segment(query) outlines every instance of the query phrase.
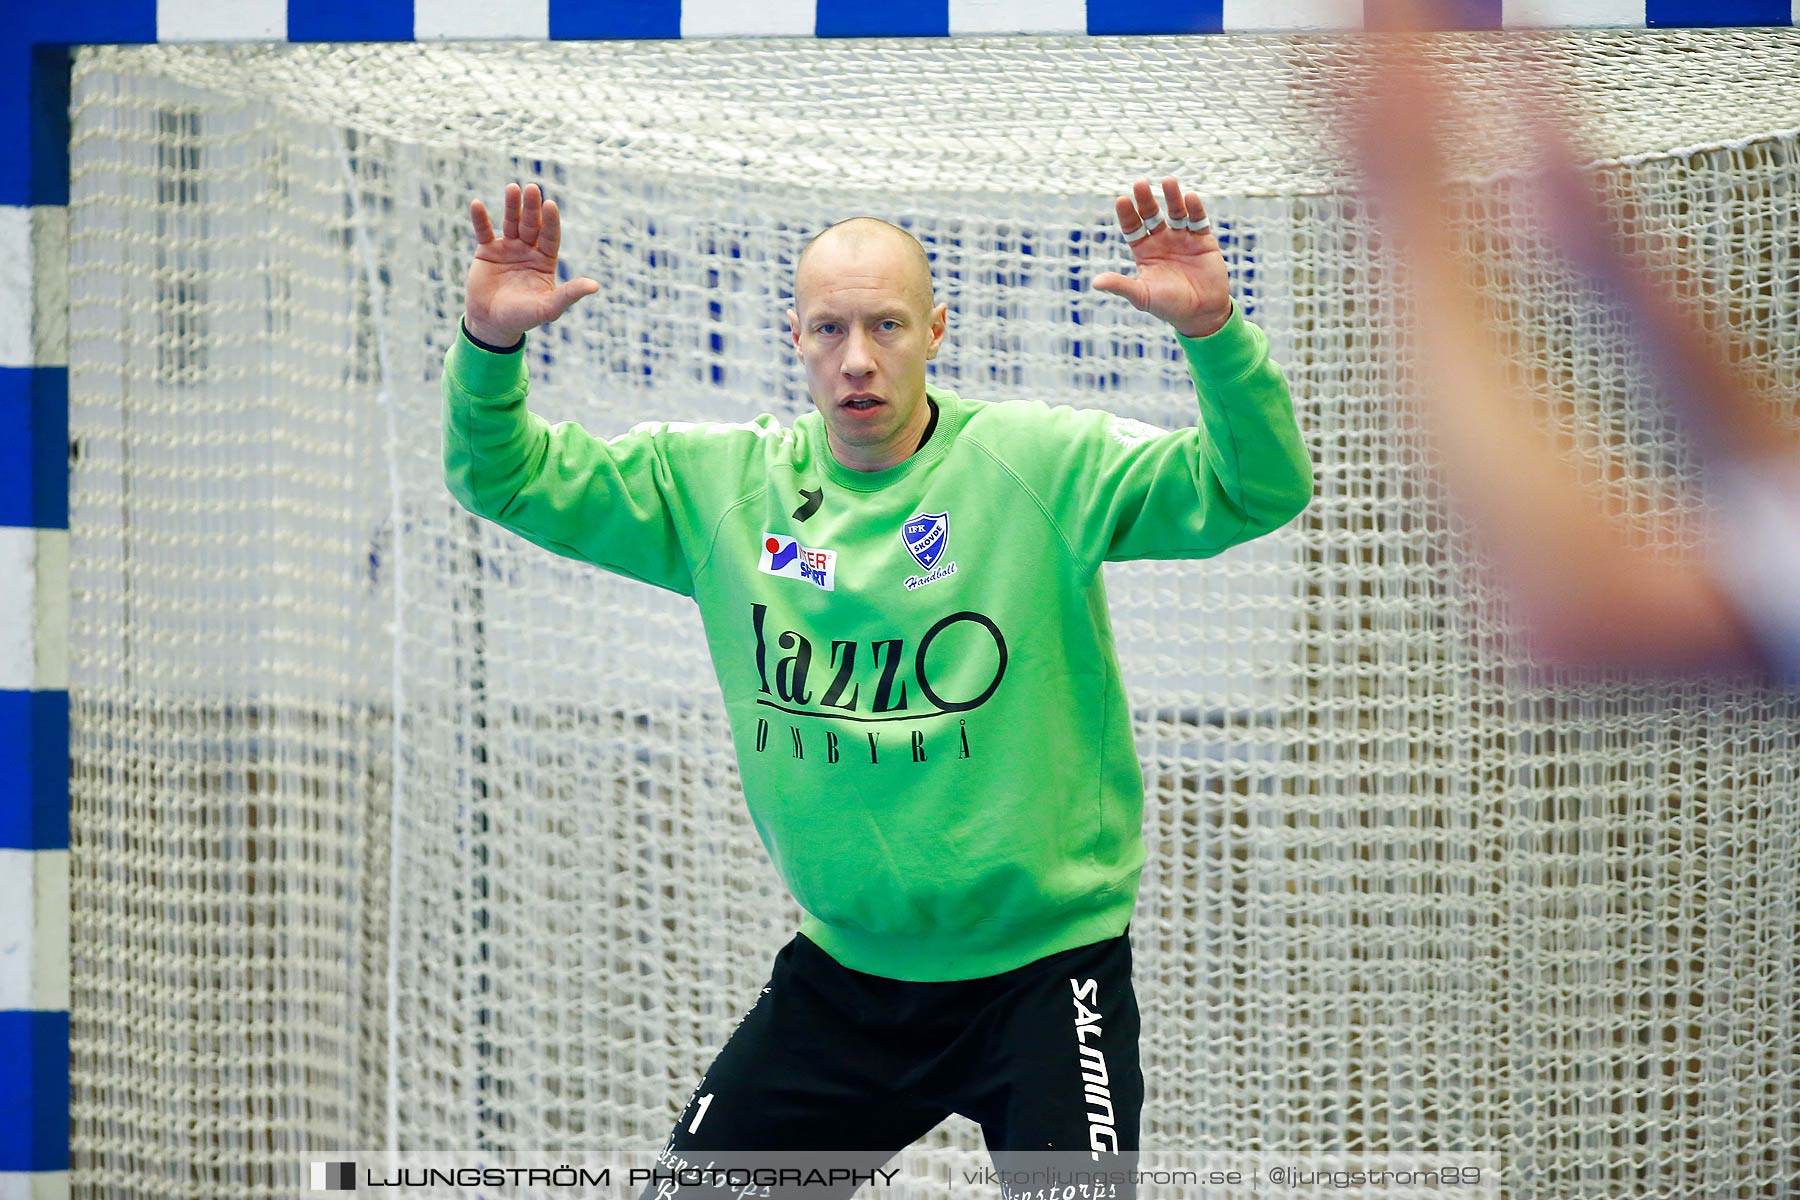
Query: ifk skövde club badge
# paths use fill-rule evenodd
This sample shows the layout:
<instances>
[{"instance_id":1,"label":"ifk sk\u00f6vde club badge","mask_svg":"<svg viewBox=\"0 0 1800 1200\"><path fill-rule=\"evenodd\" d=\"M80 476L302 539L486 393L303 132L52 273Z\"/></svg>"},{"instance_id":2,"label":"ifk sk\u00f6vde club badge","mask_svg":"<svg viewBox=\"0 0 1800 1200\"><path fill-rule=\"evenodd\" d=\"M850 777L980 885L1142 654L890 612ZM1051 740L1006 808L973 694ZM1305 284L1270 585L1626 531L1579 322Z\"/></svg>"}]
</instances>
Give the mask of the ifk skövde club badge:
<instances>
[{"instance_id":1,"label":"ifk sk\u00f6vde club badge","mask_svg":"<svg viewBox=\"0 0 1800 1200\"><path fill-rule=\"evenodd\" d=\"M947 542L948 512L934 514L926 513L918 514L904 522L902 533L903 540L909 552L923 570L930 571L942 559Z\"/></svg>"}]
</instances>

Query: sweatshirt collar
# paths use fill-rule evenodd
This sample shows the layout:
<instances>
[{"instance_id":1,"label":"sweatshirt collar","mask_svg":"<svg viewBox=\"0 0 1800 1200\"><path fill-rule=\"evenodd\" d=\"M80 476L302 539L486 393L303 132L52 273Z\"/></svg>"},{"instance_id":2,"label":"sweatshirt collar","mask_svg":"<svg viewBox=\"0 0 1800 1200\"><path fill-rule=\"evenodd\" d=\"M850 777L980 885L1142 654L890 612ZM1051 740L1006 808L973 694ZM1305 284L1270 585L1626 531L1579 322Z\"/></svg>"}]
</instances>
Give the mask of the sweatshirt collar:
<instances>
[{"instance_id":1,"label":"sweatshirt collar","mask_svg":"<svg viewBox=\"0 0 1800 1200\"><path fill-rule=\"evenodd\" d=\"M844 466L832 456L822 414L818 425L821 455L827 477L846 490L866 492L878 491L902 479L941 456L954 438L961 421L961 408L957 394L927 382L926 395L939 406L936 426L923 446L900 463L881 471L859 471Z\"/></svg>"}]
</instances>

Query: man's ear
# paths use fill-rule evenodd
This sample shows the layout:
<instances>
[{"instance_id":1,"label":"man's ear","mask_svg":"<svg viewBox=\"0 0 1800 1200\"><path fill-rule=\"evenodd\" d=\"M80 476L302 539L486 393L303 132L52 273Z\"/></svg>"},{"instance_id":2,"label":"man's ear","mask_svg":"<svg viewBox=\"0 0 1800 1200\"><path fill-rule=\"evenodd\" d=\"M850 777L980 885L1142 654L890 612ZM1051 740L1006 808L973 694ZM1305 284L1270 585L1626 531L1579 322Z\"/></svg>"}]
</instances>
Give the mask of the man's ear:
<instances>
[{"instance_id":1,"label":"man's ear","mask_svg":"<svg viewBox=\"0 0 1800 1200\"><path fill-rule=\"evenodd\" d=\"M947 327L947 303L940 303L933 309L930 330L930 342L928 348L928 359L936 356Z\"/></svg>"},{"instance_id":2,"label":"man's ear","mask_svg":"<svg viewBox=\"0 0 1800 1200\"><path fill-rule=\"evenodd\" d=\"M797 347L799 336L799 324L797 314L794 309L790 308L786 313L790 328L790 335L793 342Z\"/></svg>"}]
</instances>

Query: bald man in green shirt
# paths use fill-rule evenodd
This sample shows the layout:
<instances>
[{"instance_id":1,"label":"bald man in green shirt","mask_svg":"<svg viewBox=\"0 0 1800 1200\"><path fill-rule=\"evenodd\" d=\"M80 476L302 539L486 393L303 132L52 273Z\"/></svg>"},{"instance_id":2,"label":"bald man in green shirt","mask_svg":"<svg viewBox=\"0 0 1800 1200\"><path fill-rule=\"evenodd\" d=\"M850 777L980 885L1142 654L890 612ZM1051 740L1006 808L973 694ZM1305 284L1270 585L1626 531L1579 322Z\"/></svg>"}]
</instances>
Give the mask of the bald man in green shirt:
<instances>
[{"instance_id":1,"label":"bald man in green shirt","mask_svg":"<svg viewBox=\"0 0 1800 1200\"><path fill-rule=\"evenodd\" d=\"M1127 932L1143 861L1143 786L1103 588L1104 562L1211 556L1286 524L1310 501L1313 476L1284 380L1261 333L1233 305L1224 260L1197 196L1165 178L1162 207L1145 179L1115 202L1136 274L1102 273L1091 282L1172 326L1194 382L1201 425L1170 431L1096 410L968 398L929 382L926 367L947 332L922 246L902 229L865 217L829 226L801 254L788 323L816 408L786 427L767 414L739 423L650 422L603 441L571 423L551 425L527 409L523 335L601 287L587 277L556 283L559 214L535 187L508 186L502 237L477 199L464 328L444 363L444 451L447 486L465 507L548 549L693 598L699 607L731 725L747 805L764 847L805 915L763 990L681 1111L663 1155L671 1162L736 1150L857 1151L877 1165L954 1112L978 1121L998 1165L1027 1150L1075 1151L1101 1165L1135 1152L1143 1091Z\"/></svg>"}]
</instances>

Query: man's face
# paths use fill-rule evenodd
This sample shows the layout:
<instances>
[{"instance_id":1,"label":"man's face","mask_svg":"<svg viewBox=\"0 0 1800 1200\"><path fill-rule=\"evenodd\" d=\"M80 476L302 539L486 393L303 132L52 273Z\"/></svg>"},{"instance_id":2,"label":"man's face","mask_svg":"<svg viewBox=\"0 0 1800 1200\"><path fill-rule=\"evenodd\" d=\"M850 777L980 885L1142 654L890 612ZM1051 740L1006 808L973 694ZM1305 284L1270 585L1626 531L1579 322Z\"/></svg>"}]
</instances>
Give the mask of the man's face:
<instances>
[{"instance_id":1,"label":"man's face","mask_svg":"<svg viewBox=\"0 0 1800 1200\"><path fill-rule=\"evenodd\" d=\"M873 470L893 465L911 455L929 419L925 393L926 362L936 354L946 327L947 306L930 307L930 273L897 235L828 234L809 248L795 281L796 308L788 311L791 335L807 371L809 392L824 418L834 456L852 469ZM867 395L873 402L850 402L851 397Z\"/></svg>"}]
</instances>

